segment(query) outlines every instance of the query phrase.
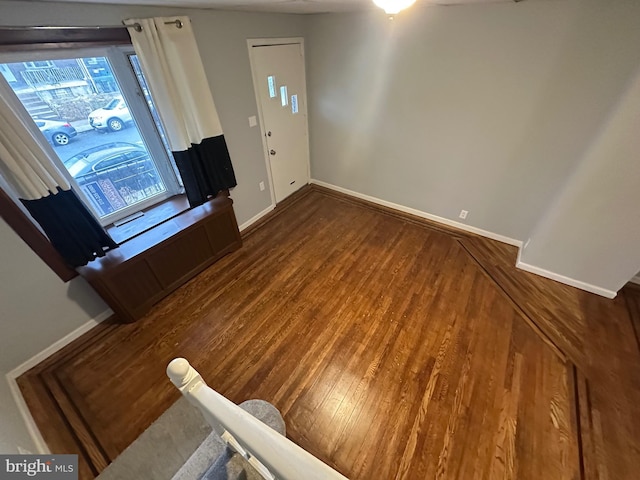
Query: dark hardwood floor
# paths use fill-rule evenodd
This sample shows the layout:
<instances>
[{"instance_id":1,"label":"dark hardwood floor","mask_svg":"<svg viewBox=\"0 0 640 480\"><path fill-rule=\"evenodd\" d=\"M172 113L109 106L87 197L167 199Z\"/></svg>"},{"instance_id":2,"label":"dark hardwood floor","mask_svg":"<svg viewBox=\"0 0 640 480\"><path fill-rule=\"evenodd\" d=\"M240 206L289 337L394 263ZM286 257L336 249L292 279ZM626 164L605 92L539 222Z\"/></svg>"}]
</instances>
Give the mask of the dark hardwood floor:
<instances>
[{"instance_id":1,"label":"dark hardwood floor","mask_svg":"<svg viewBox=\"0 0 640 480\"><path fill-rule=\"evenodd\" d=\"M221 260L153 308L149 315L134 324L103 323L18 379L18 383L52 452L81 454L81 478L93 478L180 396L163 373L170 359L183 355L198 369L210 386L235 402L257 397L270 401L283 412L289 438L352 479L637 479L640 462L640 352L636 335L640 310L640 290L625 289L613 302L515 269L516 248L438 225L313 186L307 187L279 206L267 220L245 232L243 248Z\"/></svg>"}]
</instances>

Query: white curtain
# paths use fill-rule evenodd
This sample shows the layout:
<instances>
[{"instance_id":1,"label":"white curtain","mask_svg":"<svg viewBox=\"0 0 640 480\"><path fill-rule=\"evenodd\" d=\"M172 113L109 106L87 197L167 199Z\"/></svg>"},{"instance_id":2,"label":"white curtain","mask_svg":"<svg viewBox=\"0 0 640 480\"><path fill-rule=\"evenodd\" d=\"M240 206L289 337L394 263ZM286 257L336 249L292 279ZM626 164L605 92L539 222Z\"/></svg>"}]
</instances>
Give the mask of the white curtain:
<instances>
[{"instance_id":1,"label":"white curtain","mask_svg":"<svg viewBox=\"0 0 640 480\"><path fill-rule=\"evenodd\" d=\"M190 205L194 207L203 203L209 199L236 186L235 175L228 150L190 22L189 17L172 17L168 18L128 19L126 23L148 85L164 127L175 162L181 176Z\"/></svg>"},{"instance_id":2,"label":"white curtain","mask_svg":"<svg viewBox=\"0 0 640 480\"><path fill-rule=\"evenodd\" d=\"M14 188L21 198L28 200L41 198L57 192L58 187L65 191L70 189L69 183L52 160L50 156L55 155L46 144L39 132L34 132L31 119L23 106L4 81L0 81L0 163L2 167L2 171L7 180Z\"/></svg>"},{"instance_id":3,"label":"white curtain","mask_svg":"<svg viewBox=\"0 0 640 480\"><path fill-rule=\"evenodd\" d=\"M4 179L18 195L21 202L68 265L74 267L85 265L97 257L104 256L108 250L118 247L77 196L54 162L55 154L32 122L27 111L4 80L0 78L0 171Z\"/></svg>"},{"instance_id":4,"label":"white curtain","mask_svg":"<svg viewBox=\"0 0 640 480\"><path fill-rule=\"evenodd\" d=\"M184 16L179 17L138 19L125 20L127 27L167 135L170 147L174 151L183 151L207 138L222 135L222 130L189 18Z\"/></svg>"}]
</instances>

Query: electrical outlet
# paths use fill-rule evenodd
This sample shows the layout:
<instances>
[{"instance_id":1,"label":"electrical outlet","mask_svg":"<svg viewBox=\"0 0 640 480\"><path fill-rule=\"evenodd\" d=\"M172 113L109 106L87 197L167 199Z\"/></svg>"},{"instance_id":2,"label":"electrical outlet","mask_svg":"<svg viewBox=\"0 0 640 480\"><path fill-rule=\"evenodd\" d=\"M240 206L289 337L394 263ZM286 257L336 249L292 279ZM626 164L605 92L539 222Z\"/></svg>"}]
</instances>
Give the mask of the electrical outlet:
<instances>
[{"instance_id":1,"label":"electrical outlet","mask_svg":"<svg viewBox=\"0 0 640 480\"><path fill-rule=\"evenodd\" d=\"M260 182L259 185L260 191L264 191L265 190L265 186L264 182Z\"/></svg>"},{"instance_id":2,"label":"electrical outlet","mask_svg":"<svg viewBox=\"0 0 640 480\"><path fill-rule=\"evenodd\" d=\"M459 218L464 219L466 219L469 212L465 210L461 210L460 215L459 213Z\"/></svg>"},{"instance_id":3,"label":"electrical outlet","mask_svg":"<svg viewBox=\"0 0 640 480\"><path fill-rule=\"evenodd\" d=\"M256 116L250 116L249 118L248 116L249 126L251 127L255 127L257 124L257 120Z\"/></svg>"}]
</instances>

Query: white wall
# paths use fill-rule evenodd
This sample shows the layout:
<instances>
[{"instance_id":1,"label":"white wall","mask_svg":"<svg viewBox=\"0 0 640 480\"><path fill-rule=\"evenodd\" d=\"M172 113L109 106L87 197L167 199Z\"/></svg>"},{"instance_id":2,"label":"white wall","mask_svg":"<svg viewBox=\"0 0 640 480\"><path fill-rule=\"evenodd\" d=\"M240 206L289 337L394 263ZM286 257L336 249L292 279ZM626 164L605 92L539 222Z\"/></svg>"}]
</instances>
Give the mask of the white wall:
<instances>
[{"instance_id":1,"label":"white wall","mask_svg":"<svg viewBox=\"0 0 640 480\"><path fill-rule=\"evenodd\" d=\"M33 451L33 446L17 409L11 398L5 378L5 374L64 336L107 310L107 306L81 277L65 284L31 250L4 221L0 219L0 244L2 248L2 257L0 263L0 277L2 285L0 294L0 453L14 453L18 445Z\"/></svg>"},{"instance_id":2,"label":"white wall","mask_svg":"<svg viewBox=\"0 0 640 480\"><path fill-rule=\"evenodd\" d=\"M602 125L601 129L593 138L585 153L584 158L550 208L533 232L530 241L521 254L521 261L615 292L640 270L640 188L640 68L627 91Z\"/></svg>"},{"instance_id":3,"label":"white wall","mask_svg":"<svg viewBox=\"0 0 640 480\"><path fill-rule=\"evenodd\" d=\"M238 184L232 193L236 215L240 224L267 208L271 203L268 189L260 193L258 182L268 181L259 128L249 129L247 118L257 113L246 43L246 38L302 36L304 20L298 16L219 12L181 8L175 9L132 6L114 6L0 1L0 25L76 25L119 25L124 18L185 14L191 17L196 37L235 168ZM6 373L106 309L105 305L81 278L64 285L15 234L5 223L0 224L1 257L0 326L0 375ZM34 450L9 394L3 377L0 383L0 452L16 452L16 445Z\"/></svg>"},{"instance_id":4,"label":"white wall","mask_svg":"<svg viewBox=\"0 0 640 480\"><path fill-rule=\"evenodd\" d=\"M525 240L571 175L640 63L640 2L600 0L530 1L449 7L414 7L391 22L380 13L319 15L310 19L306 45L309 91L310 137L313 178L391 202L457 221L461 208L470 211L467 224L518 240Z\"/></svg>"}]
</instances>

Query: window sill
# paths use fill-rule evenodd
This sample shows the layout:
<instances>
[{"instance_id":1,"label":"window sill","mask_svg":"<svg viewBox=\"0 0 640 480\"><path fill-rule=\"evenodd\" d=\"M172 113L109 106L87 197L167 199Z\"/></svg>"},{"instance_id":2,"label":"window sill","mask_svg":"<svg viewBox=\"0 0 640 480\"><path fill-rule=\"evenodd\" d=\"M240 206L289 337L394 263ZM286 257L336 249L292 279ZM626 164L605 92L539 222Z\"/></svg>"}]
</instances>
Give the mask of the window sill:
<instances>
[{"instance_id":1,"label":"window sill","mask_svg":"<svg viewBox=\"0 0 640 480\"><path fill-rule=\"evenodd\" d=\"M175 217L190 208L188 202L186 195L176 195L159 204L153 206L143 211L143 215L119 226L112 225L106 228L107 231L116 243L120 244L132 239Z\"/></svg>"}]
</instances>

